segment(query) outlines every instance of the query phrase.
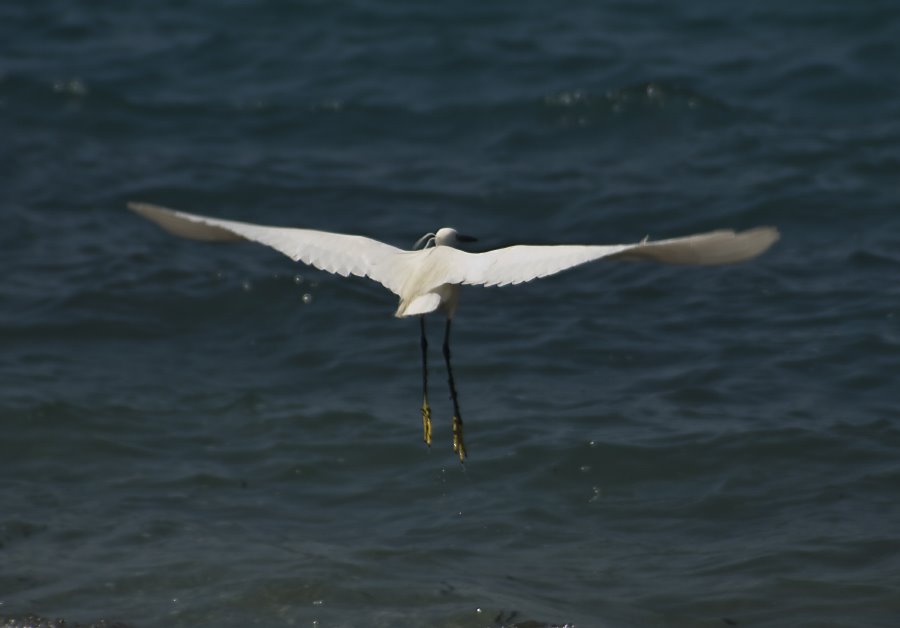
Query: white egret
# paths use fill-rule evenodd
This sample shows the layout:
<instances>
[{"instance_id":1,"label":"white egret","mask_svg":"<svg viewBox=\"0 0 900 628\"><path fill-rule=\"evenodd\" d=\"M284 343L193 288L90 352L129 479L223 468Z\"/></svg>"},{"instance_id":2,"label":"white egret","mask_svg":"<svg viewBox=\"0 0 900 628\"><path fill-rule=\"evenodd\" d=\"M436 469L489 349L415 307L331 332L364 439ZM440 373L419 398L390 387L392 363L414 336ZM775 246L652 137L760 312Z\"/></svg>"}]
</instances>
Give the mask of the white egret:
<instances>
[{"instance_id":1,"label":"white egret","mask_svg":"<svg viewBox=\"0 0 900 628\"><path fill-rule=\"evenodd\" d=\"M129 203L127 207L173 234L195 240L216 241L248 240L269 246L295 260L341 276L353 275L367 277L383 285L400 298L395 317L420 316L423 381L422 414L424 441L431 445L431 413L427 391L427 345L424 315L440 310L446 317L443 347L454 414L452 419L453 449L463 461L466 455L462 429L463 425L450 360L449 336L461 285L500 286L525 282L600 259L645 259L674 264L715 265L734 263L752 258L764 252L780 237L776 228L760 227L740 232L720 230L677 238L616 245L561 245L541 246L517 245L480 253L470 253L458 249L457 245L470 239L447 227L425 235L414 248L424 244L422 249L407 251L366 237L295 228L265 226L191 214L144 203Z\"/></svg>"}]
</instances>

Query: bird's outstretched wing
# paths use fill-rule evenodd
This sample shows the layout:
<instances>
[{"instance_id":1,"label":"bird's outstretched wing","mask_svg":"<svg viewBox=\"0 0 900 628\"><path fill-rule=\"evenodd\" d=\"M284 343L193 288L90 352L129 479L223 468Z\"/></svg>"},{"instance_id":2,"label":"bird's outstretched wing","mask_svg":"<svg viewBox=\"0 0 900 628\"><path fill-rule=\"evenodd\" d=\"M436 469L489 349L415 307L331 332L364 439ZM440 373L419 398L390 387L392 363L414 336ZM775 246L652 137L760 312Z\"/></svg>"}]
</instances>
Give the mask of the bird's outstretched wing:
<instances>
[{"instance_id":1,"label":"bird's outstretched wing","mask_svg":"<svg viewBox=\"0 0 900 628\"><path fill-rule=\"evenodd\" d=\"M764 252L780 237L776 228L761 227L739 232L721 230L678 238L621 245L559 245L541 246L517 245L481 253L469 253L449 247L438 247L447 259L440 264L446 274L434 277L436 285L448 283L493 286L516 284L551 275L576 266L601 259L647 259L670 264L715 265L735 263L752 258Z\"/></svg>"},{"instance_id":2,"label":"bird's outstretched wing","mask_svg":"<svg viewBox=\"0 0 900 628\"><path fill-rule=\"evenodd\" d=\"M207 241L222 241L247 240L270 246L294 260L308 264L322 270L344 276L351 275L369 277L398 295L405 275L396 271L402 264L402 250L382 242L361 236L341 234L305 229L274 227L214 218L177 211L150 204L130 202L128 208L155 223L172 234L191 239Z\"/></svg>"}]
</instances>

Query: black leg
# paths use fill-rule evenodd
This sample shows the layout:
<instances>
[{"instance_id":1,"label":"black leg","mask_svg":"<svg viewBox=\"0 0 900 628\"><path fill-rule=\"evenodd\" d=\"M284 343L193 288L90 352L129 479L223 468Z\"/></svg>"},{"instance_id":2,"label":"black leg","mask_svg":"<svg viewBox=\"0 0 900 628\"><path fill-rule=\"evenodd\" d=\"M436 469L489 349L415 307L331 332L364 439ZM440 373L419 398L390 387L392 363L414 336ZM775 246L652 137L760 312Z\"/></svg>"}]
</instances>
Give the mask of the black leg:
<instances>
[{"instance_id":1,"label":"black leg","mask_svg":"<svg viewBox=\"0 0 900 628\"><path fill-rule=\"evenodd\" d=\"M463 434L463 426L451 364L451 357L449 344L449 340L451 325L451 319L447 318L443 347L443 352L447 367L449 386L454 412L452 421L453 437L453 446L454 452L458 453L461 462L465 460L467 454L464 443Z\"/></svg>"},{"instance_id":2,"label":"black leg","mask_svg":"<svg viewBox=\"0 0 900 628\"><path fill-rule=\"evenodd\" d=\"M431 413L427 393L427 341L425 329L425 318L423 314L420 318L422 361L423 387L423 404L421 409L423 424L423 438L425 443L430 446L432 438L432 432Z\"/></svg>"}]
</instances>

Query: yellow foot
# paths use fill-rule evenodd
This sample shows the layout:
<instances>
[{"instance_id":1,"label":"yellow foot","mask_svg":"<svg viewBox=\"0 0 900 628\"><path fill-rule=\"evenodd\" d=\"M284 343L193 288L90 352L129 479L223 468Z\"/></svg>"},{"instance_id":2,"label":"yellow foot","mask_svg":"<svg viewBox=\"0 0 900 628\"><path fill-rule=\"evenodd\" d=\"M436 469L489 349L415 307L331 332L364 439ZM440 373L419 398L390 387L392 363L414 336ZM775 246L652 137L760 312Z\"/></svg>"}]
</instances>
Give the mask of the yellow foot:
<instances>
[{"instance_id":1,"label":"yellow foot","mask_svg":"<svg viewBox=\"0 0 900 628\"><path fill-rule=\"evenodd\" d=\"M453 449L459 456L461 462L463 462L467 456L466 450L463 439L463 428L462 421L458 416L454 415L452 420L453 442Z\"/></svg>"},{"instance_id":2,"label":"yellow foot","mask_svg":"<svg viewBox=\"0 0 900 628\"><path fill-rule=\"evenodd\" d=\"M430 408L426 399L423 403L421 411L422 412L423 428L423 438L425 443L429 446L431 445L432 437L432 425Z\"/></svg>"}]
</instances>

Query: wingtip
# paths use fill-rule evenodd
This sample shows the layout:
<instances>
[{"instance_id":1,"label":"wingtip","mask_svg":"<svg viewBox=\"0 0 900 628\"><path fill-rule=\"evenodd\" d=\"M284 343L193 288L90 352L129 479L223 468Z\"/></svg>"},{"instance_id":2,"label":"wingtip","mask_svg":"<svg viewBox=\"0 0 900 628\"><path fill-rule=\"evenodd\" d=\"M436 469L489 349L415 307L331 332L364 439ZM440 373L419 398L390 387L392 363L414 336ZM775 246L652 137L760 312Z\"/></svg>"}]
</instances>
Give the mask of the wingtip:
<instances>
[{"instance_id":1,"label":"wingtip","mask_svg":"<svg viewBox=\"0 0 900 628\"><path fill-rule=\"evenodd\" d=\"M144 216L163 213L171 214L176 212L173 210L151 203L136 201L128 201L125 207L129 210Z\"/></svg>"},{"instance_id":2,"label":"wingtip","mask_svg":"<svg viewBox=\"0 0 900 628\"><path fill-rule=\"evenodd\" d=\"M232 241L245 238L223 225L226 221L217 220L206 217L178 211L149 203L130 201L126 203L128 209L157 225L164 230L174 235L200 241Z\"/></svg>"},{"instance_id":3,"label":"wingtip","mask_svg":"<svg viewBox=\"0 0 900 628\"><path fill-rule=\"evenodd\" d=\"M780 239L781 235L780 230L774 226L766 225L749 229L741 233L755 233L770 239L772 243L773 243Z\"/></svg>"},{"instance_id":4,"label":"wingtip","mask_svg":"<svg viewBox=\"0 0 900 628\"><path fill-rule=\"evenodd\" d=\"M651 259L665 263L695 265L720 265L741 262L757 257L769 249L781 237L778 229L771 226L763 226L740 231L726 229L666 240L644 242L627 248L620 254L614 256L626 259Z\"/></svg>"},{"instance_id":5,"label":"wingtip","mask_svg":"<svg viewBox=\"0 0 900 628\"><path fill-rule=\"evenodd\" d=\"M746 261L760 256L772 247L780 238L780 231L775 226L761 226L739 231L732 231L731 236L721 240L713 238L709 241L709 246L697 251L699 253L696 263L712 265L728 264Z\"/></svg>"},{"instance_id":6,"label":"wingtip","mask_svg":"<svg viewBox=\"0 0 900 628\"><path fill-rule=\"evenodd\" d=\"M126 204L126 208L131 211L140 215L145 218L156 221L159 221L153 217L161 215L162 214L171 213L171 211L159 206L148 203L135 201L128 201Z\"/></svg>"},{"instance_id":7,"label":"wingtip","mask_svg":"<svg viewBox=\"0 0 900 628\"><path fill-rule=\"evenodd\" d=\"M755 250L754 256L759 255L765 252L781 238L781 234L778 228L773 226L761 226L737 233L737 237L743 237L752 242Z\"/></svg>"}]
</instances>

